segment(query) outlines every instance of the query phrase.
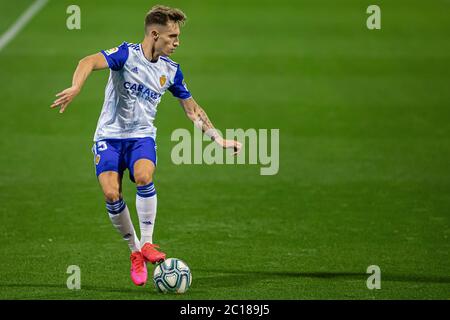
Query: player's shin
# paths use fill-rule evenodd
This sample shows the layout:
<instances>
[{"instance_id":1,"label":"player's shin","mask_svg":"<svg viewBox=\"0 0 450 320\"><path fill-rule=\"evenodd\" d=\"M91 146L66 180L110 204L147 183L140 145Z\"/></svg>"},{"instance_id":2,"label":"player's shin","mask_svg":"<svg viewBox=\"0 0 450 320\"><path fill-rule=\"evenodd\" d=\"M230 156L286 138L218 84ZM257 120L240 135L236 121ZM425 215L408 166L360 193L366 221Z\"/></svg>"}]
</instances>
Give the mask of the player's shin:
<instances>
[{"instance_id":1,"label":"player's shin","mask_svg":"<svg viewBox=\"0 0 450 320\"><path fill-rule=\"evenodd\" d=\"M153 182L144 186L137 186L136 203L136 209L138 214L141 234L141 247L147 242L152 243L153 239L152 239L156 215L157 205L157 197L155 188Z\"/></svg>"},{"instance_id":2,"label":"player's shin","mask_svg":"<svg viewBox=\"0 0 450 320\"><path fill-rule=\"evenodd\" d=\"M128 208L126 204L123 199L118 200L118 201L110 203L106 201L106 207L111 221L113 225L118 231L122 236L125 241L127 241L129 247L132 252L140 251L139 239L137 237L130 216Z\"/></svg>"}]
</instances>

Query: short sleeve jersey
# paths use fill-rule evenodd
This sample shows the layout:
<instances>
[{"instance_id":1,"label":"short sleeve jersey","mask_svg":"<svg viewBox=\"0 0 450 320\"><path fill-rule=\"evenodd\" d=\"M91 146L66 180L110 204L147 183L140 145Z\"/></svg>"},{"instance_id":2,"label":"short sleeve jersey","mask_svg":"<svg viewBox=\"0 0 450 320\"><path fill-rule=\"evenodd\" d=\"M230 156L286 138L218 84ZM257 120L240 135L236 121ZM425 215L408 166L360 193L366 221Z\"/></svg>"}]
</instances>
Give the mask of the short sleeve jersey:
<instances>
[{"instance_id":1,"label":"short sleeve jersey","mask_svg":"<svg viewBox=\"0 0 450 320\"><path fill-rule=\"evenodd\" d=\"M106 139L120 139L150 137L156 139L156 128L153 124L156 115L157 107L164 93L169 90L172 95L180 99L189 99L191 95L184 81L184 77L179 65L167 57L162 56L155 62L149 61L144 55L141 45L124 42L119 46L108 50L101 50L110 68L110 74L105 91L105 98L94 137L94 141Z\"/></svg>"}]
</instances>

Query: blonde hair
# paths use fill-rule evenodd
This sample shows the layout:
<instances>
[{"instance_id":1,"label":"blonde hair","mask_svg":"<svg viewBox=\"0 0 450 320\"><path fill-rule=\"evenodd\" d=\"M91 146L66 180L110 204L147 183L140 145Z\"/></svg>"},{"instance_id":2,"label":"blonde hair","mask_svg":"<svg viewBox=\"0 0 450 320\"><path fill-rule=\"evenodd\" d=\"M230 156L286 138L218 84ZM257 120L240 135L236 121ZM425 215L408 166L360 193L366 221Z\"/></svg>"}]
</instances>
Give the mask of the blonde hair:
<instances>
[{"instance_id":1,"label":"blonde hair","mask_svg":"<svg viewBox=\"0 0 450 320\"><path fill-rule=\"evenodd\" d=\"M145 28L147 31L147 27L154 24L165 25L170 21L174 22L179 24L180 26L184 24L187 18L183 11L179 9L165 6L161 5L154 5L151 9L146 15L145 20Z\"/></svg>"}]
</instances>

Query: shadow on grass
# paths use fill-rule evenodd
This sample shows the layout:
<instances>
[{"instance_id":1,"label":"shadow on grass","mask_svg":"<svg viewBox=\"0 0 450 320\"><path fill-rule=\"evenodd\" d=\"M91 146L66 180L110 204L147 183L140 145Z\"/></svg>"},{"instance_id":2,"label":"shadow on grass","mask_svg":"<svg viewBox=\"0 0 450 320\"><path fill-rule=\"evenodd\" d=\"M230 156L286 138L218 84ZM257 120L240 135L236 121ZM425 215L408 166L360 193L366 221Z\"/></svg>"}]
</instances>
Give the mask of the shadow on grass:
<instances>
[{"instance_id":1,"label":"shadow on grass","mask_svg":"<svg viewBox=\"0 0 450 320\"><path fill-rule=\"evenodd\" d=\"M258 281L294 278L298 280L302 278L308 278L328 280L333 279L350 280L367 281L369 274L361 272L294 272L292 271L284 272L228 270L206 269L197 269L193 271L193 280L198 292L202 291L201 288L221 288L244 287ZM125 295L124 299L134 298L145 299L150 299L162 296L153 289L153 285L150 281L145 288L117 288L105 287L90 285L82 285L82 290L68 290L65 284L11 283L0 283L0 289L3 288L44 289L61 289L61 292L54 292L40 296L31 294L34 299L45 299L63 293L73 295L71 298L89 298L89 292L96 293L112 294L117 293ZM450 283L450 277L446 276L435 276L419 275L385 274L381 273L381 281L393 281L400 282L446 284ZM15 299L13 296L7 299ZM19 299L23 298L23 294L22 297L16 297Z\"/></svg>"},{"instance_id":2,"label":"shadow on grass","mask_svg":"<svg viewBox=\"0 0 450 320\"><path fill-rule=\"evenodd\" d=\"M256 281L267 280L281 278L299 278L331 279L354 280L359 280L366 281L370 274L359 272L295 272L291 271L283 272L278 271L274 272L266 271L251 271L198 269L196 271L207 275L199 276L196 280L197 283L205 283L212 284L216 287L228 287L237 286ZM444 276L437 276L397 274L385 274L381 273L381 280L384 281L409 282L416 283L440 283L445 284L450 283L450 277ZM193 277L195 280L195 273Z\"/></svg>"}]
</instances>

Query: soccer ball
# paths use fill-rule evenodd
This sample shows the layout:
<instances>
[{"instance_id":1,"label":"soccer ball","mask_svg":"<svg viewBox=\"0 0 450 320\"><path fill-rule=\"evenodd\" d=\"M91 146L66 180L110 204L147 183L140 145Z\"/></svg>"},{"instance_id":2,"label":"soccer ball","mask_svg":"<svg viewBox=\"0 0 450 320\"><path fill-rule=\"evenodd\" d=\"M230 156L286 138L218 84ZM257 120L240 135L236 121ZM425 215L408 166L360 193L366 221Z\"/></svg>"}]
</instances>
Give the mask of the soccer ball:
<instances>
[{"instance_id":1,"label":"soccer ball","mask_svg":"<svg viewBox=\"0 0 450 320\"><path fill-rule=\"evenodd\" d=\"M185 262L176 258L169 258L164 261L156 266L153 275L153 280L157 291L165 293L169 292L176 293L185 293L189 288L191 284L192 280L192 276L189 268Z\"/></svg>"}]
</instances>

